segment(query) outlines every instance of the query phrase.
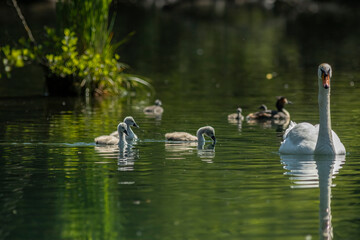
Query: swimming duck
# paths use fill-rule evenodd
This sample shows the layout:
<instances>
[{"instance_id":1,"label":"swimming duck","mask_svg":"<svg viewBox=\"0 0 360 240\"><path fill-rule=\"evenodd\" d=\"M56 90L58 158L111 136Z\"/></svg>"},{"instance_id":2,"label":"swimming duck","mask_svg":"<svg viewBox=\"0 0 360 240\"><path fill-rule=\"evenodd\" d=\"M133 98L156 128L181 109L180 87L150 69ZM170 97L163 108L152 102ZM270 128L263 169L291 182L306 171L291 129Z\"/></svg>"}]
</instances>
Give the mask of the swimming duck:
<instances>
[{"instance_id":1,"label":"swimming duck","mask_svg":"<svg viewBox=\"0 0 360 240\"><path fill-rule=\"evenodd\" d=\"M122 145L126 144L125 137L125 135L128 135L126 128L127 128L127 124L123 122L122 122L117 125L118 134L119 138L115 137L116 136L106 135L100 136L94 139L96 144L105 145L114 145L119 144L117 145Z\"/></svg>"},{"instance_id":2,"label":"swimming duck","mask_svg":"<svg viewBox=\"0 0 360 240\"><path fill-rule=\"evenodd\" d=\"M283 137L283 141L280 147L279 152L283 154L319 154L338 155L342 155L346 153L344 146L335 132L331 128L330 99L330 91L332 72L331 66L327 63L319 64L318 71L318 100L319 108L320 124L314 126L312 124L305 122L297 124L291 121L291 122Z\"/></svg>"},{"instance_id":3,"label":"swimming duck","mask_svg":"<svg viewBox=\"0 0 360 240\"><path fill-rule=\"evenodd\" d=\"M197 144L202 144L205 142L204 135L208 136L209 137L213 140L213 144L217 143L216 142L215 131L213 127L209 126L205 126L198 129L196 136L190 134L186 132L178 132L166 133L165 136L166 140L171 141L196 141L199 143Z\"/></svg>"},{"instance_id":4,"label":"swimming duck","mask_svg":"<svg viewBox=\"0 0 360 240\"><path fill-rule=\"evenodd\" d=\"M265 104L263 104L259 107L260 111L253 113L248 114L246 118L247 121L254 120L270 120L275 119L279 120L284 119L290 119L290 115L288 111L284 108L285 104L290 104L292 103L286 99L288 98L282 96L278 97L277 96L276 106L277 110L268 110Z\"/></svg>"},{"instance_id":5,"label":"swimming duck","mask_svg":"<svg viewBox=\"0 0 360 240\"><path fill-rule=\"evenodd\" d=\"M161 107L162 103L158 98L155 102L155 105L148 106L144 108L144 113L147 114L159 115L163 113L164 109Z\"/></svg>"}]
</instances>

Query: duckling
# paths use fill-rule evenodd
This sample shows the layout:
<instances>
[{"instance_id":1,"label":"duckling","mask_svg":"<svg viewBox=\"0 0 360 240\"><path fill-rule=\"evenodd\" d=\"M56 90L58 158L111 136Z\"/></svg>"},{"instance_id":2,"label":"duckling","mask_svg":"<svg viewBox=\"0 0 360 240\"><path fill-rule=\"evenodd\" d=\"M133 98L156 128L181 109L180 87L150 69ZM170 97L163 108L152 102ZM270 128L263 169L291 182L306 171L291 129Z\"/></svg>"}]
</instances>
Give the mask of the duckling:
<instances>
[{"instance_id":1,"label":"duckling","mask_svg":"<svg viewBox=\"0 0 360 240\"><path fill-rule=\"evenodd\" d=\"M259 107L260 111L253 113L248 114L246 118L247 121L255 120L259 120L286 119L290 119L290 115L289 113L284 107L285 104L291 104L291 102L287 100L287 98L282 96L277 98L276 104L277 110L268 110L265 104L263 104Z\"/></svg>"},{"instance_id":2,"label":"duckling","mask_svg":"<svg viewBox=\"0 0 360 240\"><path fill-rule=\"evenodd\" d=\"M233 120L242 121L244 120L244 116L240 113L242 113L242 108L238 107L240 108L237 108L237 113L229 114L228 116L228 120Z\"/></svg>"},{"instance_id":3,"label":"duckling","mask_svg":"<svg viewBox=\"0 0 360 240\"><path fill-rule=\"evenodd\" d=\"M106 135L100 136L94 139L96 144L105 145L114 145L119 144L117 145L122 145L126 144L125 138L125 134L127 136L128 134L126 128L127 128L127 124L123 122L122 122L117 125L118 133L119 138L115 137L116 136Z\"/></svg>"},{"instance_id":4,"label":"duckling","mask_svg":"<svg viewBox=\"0 0 360 240\"><path fill-rule=\"evenodd\" d=\"M205 141L203 134L204 136L204 134L212 139L214 145L216 142L215 131L213 127L209 126L205 126L198 129L196 136L190 134L186 132L178 132L166 133L165 136L166 140L171 141L197 141L199 145L200 144L203 144Z\"/></svg>"},{"instance_id":5,"label":"duckling","mask_svg":"<svg viewBox=\"0 0 360 240\"><path fill-rule=\"evenodd\" d=\"M262 111L267 111L268 110L266 105L265 104L261 104L263 105L259 105L261 106L257 109L260 109Z\"/></svg>"},{"instance_id":6,"label":"duckling","mask_svg":"<svg viewBox=\"0 0 360 240\"><path fill-rule=\"evenodd\" d=\"M161 107L162 103L158 98L155 102L155 105L148 106L144 108L144 113L146 114L155 115L159 115L163 113L164 109Z\"/></svg>"},{"instance_id":7,"label":"duckling","mask_svg":"<svg viewBox=\"0 0 360 240\"><path fill-rule=\"evenodd\" d=\"M139 128L139 127L136 123L133 117L132 116L128 116L124 118L123 122L127 124L127 131L128 135L126 136L126 140L129 141L137 140L138 138L136 134L135 134L131 128L131 126L133 126L137 128ZM118 131L116 131L112 133L111 132L110 136L119 137Z\"/></svg>"},{"instance_id":8,"label":"duckling","mask_svg":"<svg viewBox=\"0 0 360 240\"><path fill-rule=\"evenodd\" d=\"M263 104L258 108L260 111L248 114L246 117L247 122L248 121L259 120L268 119L266 120L271 119L271 110L268 110L266 105L264 104Z\"/></svg>"}]
</instances>

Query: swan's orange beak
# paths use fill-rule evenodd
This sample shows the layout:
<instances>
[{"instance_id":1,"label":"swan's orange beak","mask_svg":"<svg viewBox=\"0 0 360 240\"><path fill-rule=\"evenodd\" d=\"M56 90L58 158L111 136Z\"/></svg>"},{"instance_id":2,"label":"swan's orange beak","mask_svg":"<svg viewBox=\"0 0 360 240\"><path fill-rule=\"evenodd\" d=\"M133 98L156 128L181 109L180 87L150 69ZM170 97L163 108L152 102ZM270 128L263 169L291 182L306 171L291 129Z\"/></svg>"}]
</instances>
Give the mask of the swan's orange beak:
<instances>
[{"instance_id":1,"label":"swan's orange beak","mask_svg":"<svg viewBox=\"0 0 360 240\"><path fill-rule=\"evenodd\" d=\"M327 89L330 87L330 78L329 74L322 73L322 78L323 86L326 90Z\"/></svg>"}]
</instances>

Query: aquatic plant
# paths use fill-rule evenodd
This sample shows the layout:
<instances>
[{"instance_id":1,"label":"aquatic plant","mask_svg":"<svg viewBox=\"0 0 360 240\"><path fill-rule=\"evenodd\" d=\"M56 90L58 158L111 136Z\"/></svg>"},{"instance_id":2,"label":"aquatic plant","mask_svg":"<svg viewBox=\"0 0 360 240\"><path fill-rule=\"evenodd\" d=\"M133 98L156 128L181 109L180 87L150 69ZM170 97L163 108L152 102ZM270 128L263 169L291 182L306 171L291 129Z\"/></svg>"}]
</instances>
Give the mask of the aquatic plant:
<instances>
[{"instance_id":1,"label":"aquatic plant","mask_svg":"<svg viewBox=\"0 0 360 240\"><path fill-rule=\"evenodd\" d=\"M112 43L112 39L113 35L112 30L114 19L113 17L109 24L108 20L110 0L62 0L57 2L57 10L60 17L58 30L50 28L45 28L46 37L40 44L36 43L31 33L28 40L23 39L19 40L19 47L11 47L8 45L0 47L1 66L0 77L2 76L1 71L6 77L11 78L11 71L15 68L19 68L35 62L43 66L49 95L83 95L95 94L99 95L108 94L125 94L130 91L145 90L143 89L152 90L149 80L144 77L125 72L129 69L128 65L120 62L120 56L114 52L119 46L128 40L132 33L123 40L116 43Z\"/></svg>"}]
</instances>

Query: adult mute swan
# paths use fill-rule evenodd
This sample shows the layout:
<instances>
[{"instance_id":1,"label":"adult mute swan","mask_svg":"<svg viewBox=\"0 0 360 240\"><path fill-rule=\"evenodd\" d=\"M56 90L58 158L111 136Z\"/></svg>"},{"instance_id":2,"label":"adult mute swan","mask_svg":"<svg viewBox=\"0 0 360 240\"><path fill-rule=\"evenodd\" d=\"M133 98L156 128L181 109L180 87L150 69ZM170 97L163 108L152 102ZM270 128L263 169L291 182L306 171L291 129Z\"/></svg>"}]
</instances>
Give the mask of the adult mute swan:
<instances>
[{"instance_id":1,"label":"adult mute swan","mask_svg":"<svg viewBox=\"0 0 360 240\"><path fill-rule=\"evenodd\" d=\"M248 114L246 118L247 121L255 120L259 120L259 121L263 120L282 119L290 119L290 115L288 111L284 108L285 104L291 104L291 101L288 101L286 97L280 96L281 97L277 97L276 106L277 110L268 110L266 106L266 105L263 104L259 107L260 111L253 113Z\"/></svg>"},{"instance_id":2,"label":"adult mute swan","mask_svg":"<svg viewBox=\"0 0 360 240\"><path fill-rule=\"evenodd\" d=\"M213 144L217 143L216 142L215 131L213 127L209 126L205 126L198 129L196 136L190 134L185 132L177 132L167 133L165 134L165 138L169 141L197 141L199 145L204 143L205 141L205 139L203 135L205 135L209 137L213 140Z\"/></svg>"},{"instance_id":3,"label":"adult mute swan","mask_svg":"<svg viewBox=\"0 0 360 240\"><path fill-rule=\"evenodd\" d=\"M139 127L136 123L133 117L132 116L128 116L124 118L123 122L127 124L127 129L126 127L127 133L126 140L129 141L137 140L138 138L131 128L131 126L133 126L137 128L139 128ZM116 131L112 133L111 132L110 136L119 137L118 131Z\"/></svg>"},{"instance_id":4,"label":"adult mute swan","mask_svg":"<svg viewBox=\"0 0 360 240\"><path fill-rule=\"evenodd\" d=\"M244 116L242 114L242 110L239 106L239 108L237 108L237 113L229 114L228 116L228 120L233 120L242 121L244 120Z\"/></svg>"},{"instance_id":5,"label":"adult mute swan","mask_svg":"<svg viewBox=\"0 0 360 240\"><path fill-rule=\"evenodd\" d=\"M100 136L94 139L96 144L105 145L114 145L119 144L117 145L122 145L126 144L125 137L125 135L128 135L126 128L127 128L127 124L123 122L122 122L117 125L118 133L119 138L109 135Z\"/></svg>"},{"instance_id":6,"label":"adult mute swan","mask_svg":"<svg viewBox=\"0 0 360 240\"><path fill-rule=\"evenodd\" d=\"M162 103L158 98L155 102L155 105L148 106L143 109L145 110L143 110L145 114L158 115L162 114L164 110L161 106L162 104Z\"/></svg>"},{"instance_id":7,"label":"adult mute swan","mask_svg":"<svg viewBox=\"0 0 360 240\"><path fill-rule=\"evenodd\" d=\"M335 132L331 128L330 105L330 80L332 76L332 70L330 65L326 63L321 63L318 68L318 82L319 88L318 97L320 121L320 124L314 126L314 125L305 122L297 124L293 122L291 122L283 137L283 141L280 147L279 152L283 154L319 154L338 155L342 155L346 153L344 146Z\"/></svg>"}]
</instances>

